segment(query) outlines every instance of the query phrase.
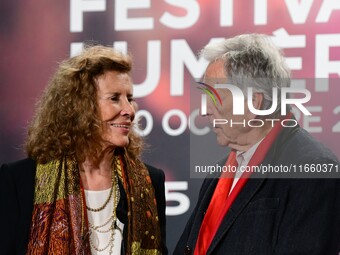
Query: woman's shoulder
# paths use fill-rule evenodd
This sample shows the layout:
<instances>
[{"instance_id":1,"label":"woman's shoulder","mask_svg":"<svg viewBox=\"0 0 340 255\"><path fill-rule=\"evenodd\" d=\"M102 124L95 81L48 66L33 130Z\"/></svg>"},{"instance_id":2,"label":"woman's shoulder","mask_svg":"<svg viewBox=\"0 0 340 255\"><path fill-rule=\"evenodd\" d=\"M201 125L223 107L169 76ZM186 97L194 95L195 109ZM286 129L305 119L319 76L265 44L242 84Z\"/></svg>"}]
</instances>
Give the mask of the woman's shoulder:
<instances>
[{"instance_id":1,"label":"woman's shoulder","mask_svg":"<svg viewBox=\"0 0 340 255\"><path fill-rule=\"evenodd\" d=\"M18 169L22 169L24 167L35 167L36 163L33 159L29 158L24 158L19 160L7 163L2 164L1 168Z\"/></svg>"},{"instance_id":2,"label":"woman's shoulder","mask_svg":"<svg viewBox=\"0 0 340 255\"><path fill-rule=\"evenodd\" d=\"M0 170L0 174L2 178L6 177L6 176L11 178L11 179L25 182L25 180L32 179L35 175L36 163L33 159L27 158L16 161L2 164Z\"/></svg>"},{"instance_id":3,"label":"woman's shoulder","mask_svg":"<svg viewBox=\"0 0 340 255\"><path fill-rule=\"evenodd\" d=\"M159 169L154 166L144 163L148 170L150 176L152 180L153 183L155 179L160 180L162 180L164 183L165 178L165 174L164 174L163 170Z\"/></svg>"}]
</instances>

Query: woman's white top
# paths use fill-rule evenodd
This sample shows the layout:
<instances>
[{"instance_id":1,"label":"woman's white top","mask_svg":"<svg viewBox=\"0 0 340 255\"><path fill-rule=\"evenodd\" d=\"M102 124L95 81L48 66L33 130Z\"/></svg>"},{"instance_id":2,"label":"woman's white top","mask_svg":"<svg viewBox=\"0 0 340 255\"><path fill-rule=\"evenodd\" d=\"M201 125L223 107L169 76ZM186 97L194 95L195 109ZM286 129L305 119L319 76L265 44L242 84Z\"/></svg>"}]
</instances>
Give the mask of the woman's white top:
<instances>
[{"instance_id":1,"label":"woman's white top","mask_svg":"<svg viewBox=\"0 0 340 255\"><path fill-rule=\"evenodd\" d=\"M94 212L87 210L88 219L89 223L95 226L101 225L108 221L109 218L112 217L114 203L115 197L115 192L112 193L111 199L107 205L104 209L98 212ZM84 190L85 194L86 205L91 208L98 208L104 204L109 195L111 188L106 190L98 191ZM90 236L91 241L97 248L101 249L107 245L110 241L111 231L104 233L99 233L96 231L91 231ZM119 229L114 229L114 244L112 254L121 254L121 247L123 236L122 236L124 224L117 219L117 225ZM96 251L91 245L91 251L93 255L100 255L109 254L110 247L100 252ZM104 230L108 230L111 225L110 223L105 226L99 229Z\"/></svg>"}]
</instances>

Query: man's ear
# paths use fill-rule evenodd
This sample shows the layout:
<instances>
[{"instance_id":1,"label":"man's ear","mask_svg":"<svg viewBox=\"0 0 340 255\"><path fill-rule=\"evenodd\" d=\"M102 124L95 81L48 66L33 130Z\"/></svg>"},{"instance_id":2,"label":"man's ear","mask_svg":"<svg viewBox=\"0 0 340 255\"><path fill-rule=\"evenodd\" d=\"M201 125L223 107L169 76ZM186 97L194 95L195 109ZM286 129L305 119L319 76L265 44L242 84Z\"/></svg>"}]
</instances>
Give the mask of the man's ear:
<instances>
[{"instance_id":1,"label":"man's ear","mask_svg":"<svg viewBox=\"0 0 340 255\"><path fill-rule=\"evenodd\" d=\"M252 99L253 105L255 109L260 110L262 106L264 100L264 96L263 93L260 93L256 92L254 93L253 94Z\"/></svg>"},{"instance_id":2,"label":"man's ear","mask_svg":"<svg viewBox=\"0 0 340 255\"><path fill-rule=\"evenodd\" d=\"M258 110L261 110L262 104L263 106L264 97L263 93L255 92L252 96L252 103L254 108ZM257 115L251 112L247 105L246 108L249 115L247 116L251 119L255 119L257 116ZM247 104L246 102L244 103Z\"/></svg>"}]
</instances>

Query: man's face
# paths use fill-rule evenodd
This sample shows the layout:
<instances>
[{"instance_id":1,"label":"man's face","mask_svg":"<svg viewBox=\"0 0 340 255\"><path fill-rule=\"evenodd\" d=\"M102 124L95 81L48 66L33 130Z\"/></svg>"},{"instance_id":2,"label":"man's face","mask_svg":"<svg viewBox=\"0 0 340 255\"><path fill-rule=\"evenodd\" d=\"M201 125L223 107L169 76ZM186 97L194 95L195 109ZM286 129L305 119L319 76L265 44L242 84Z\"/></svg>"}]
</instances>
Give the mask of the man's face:
<instances>
[{"instance_id":1,"label":"man's face","mask_svg":"<svg viewBox=\"0 0 340 255\"><path fill-rule=\"evenodd\" d=\"M221 96L222 106L219 102L215 105L212 100L208 96L207 103L207 113L214 132L216 133L218 143L222 146L228 146L231 144L236 144L240 137L244 135L250 131L250 127L247 127L247 121L251 118L249 110L245 101L245 115L233 115L233 108L232 106L233 100L231 92L227 89L216 89L217 93ZM204 83L214 86L216 84L226 84L228 79L225 73L224 68L224 63L221 61L216 61L211 63L210 63L206 70L204 77ZM226 124L217 124L213 127L213 119L224 119L229 122ZM231 120L234 123L231 127ZM243 124L245 121L245 125Z\"/></svg>"}]
</instances>

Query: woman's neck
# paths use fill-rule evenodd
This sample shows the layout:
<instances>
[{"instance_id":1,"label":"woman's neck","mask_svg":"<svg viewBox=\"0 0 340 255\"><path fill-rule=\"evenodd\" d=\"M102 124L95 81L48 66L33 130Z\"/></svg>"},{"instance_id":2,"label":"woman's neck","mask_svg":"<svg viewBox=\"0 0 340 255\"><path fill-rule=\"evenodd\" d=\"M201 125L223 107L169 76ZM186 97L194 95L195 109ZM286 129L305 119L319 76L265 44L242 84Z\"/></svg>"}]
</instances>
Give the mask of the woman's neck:
<instances>
[{"instance_id":1,"label":"woman's neck","mask_svg":"<svg viewBox=\"0 0 340 255\"><path fill-rule=\"evenodd\" d=\"M98 162L94 163L87 159L79 165L81 179L84 189L89 190L104 190L110 188L112 184L112 166L113 152L109 153L102 154Z\"/></svg>"}]
</instances>

